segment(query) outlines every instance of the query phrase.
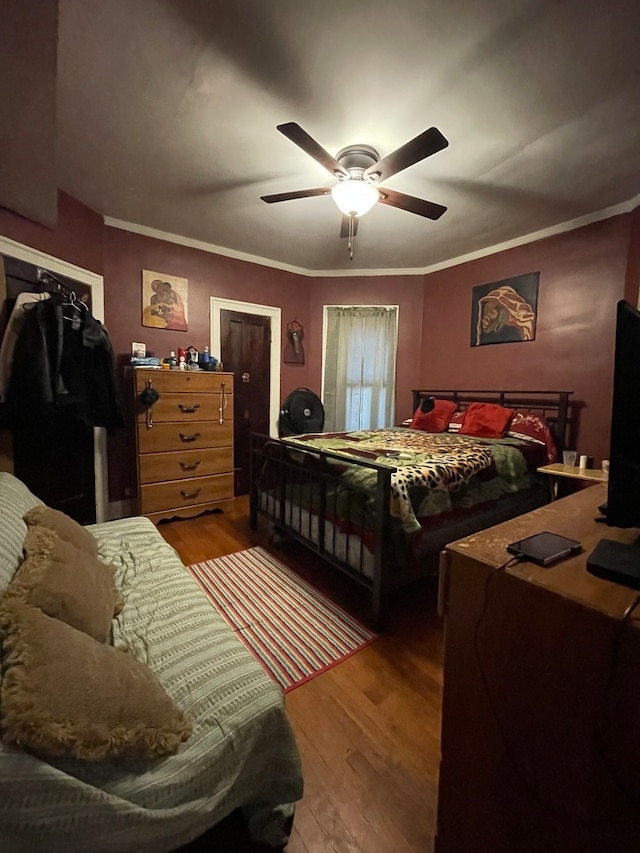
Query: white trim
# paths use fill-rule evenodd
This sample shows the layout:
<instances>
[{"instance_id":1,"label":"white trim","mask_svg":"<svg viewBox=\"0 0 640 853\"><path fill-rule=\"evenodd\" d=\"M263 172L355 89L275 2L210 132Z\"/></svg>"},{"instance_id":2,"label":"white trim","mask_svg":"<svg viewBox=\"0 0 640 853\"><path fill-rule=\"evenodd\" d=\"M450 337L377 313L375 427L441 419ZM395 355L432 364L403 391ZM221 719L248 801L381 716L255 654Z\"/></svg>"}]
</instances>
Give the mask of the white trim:
<instances>
[{"instance_id":1,"label":"white trim","mask_svg":"<svg viewBox=\"0 0 640 853\"><path fill-rule=\"evenodd\" d=\"M50 271L76 280L91 287L92 313L99 321L104 322L104 281L102 276L22 244L0 235L0 254L7 255L44 268Z\"/></svg>"},{"instance_id":2,"label":"white trim","mask_svg":"<svg viewBox=\"0 0 640 853\"><path fill-rule=\"evenodd\" d=\"M629 213L640 204L640 194L629 201L606 209L589 214L574 220L569 221L498 244L468 254L427 267L422 272L426 274L461 264L546 238L571 231L581 227L625 213Z\"/></svg>"},{"instance_id":3,"label":"white trim","mask_svg":"<svg viewBox=\"0 0 640 853\"><path fill-rule=\"evenodd\" d=\"M0 254L16 258L85 284L91 288L92 314L103 323L104 317L104 281L102 276L64 261L0 235ZM94 464L95 484L96 522L107 521L108 493L108 477L106 433L104 428L94 428Z\"/></svg>"},{"instance_id":4,"label":"white trim","mask_svg":"<svg viewBox=\"0 0 640 853\"><path fill-rule=\"evenodd\" d=\"M277 307L261 305L260 304L227 299L213 296L210 299L210 321L211 325L210 346L210 352L215 355L220 353L221 345L221 335L220 314L221 310L228 310L269 317L271 321L270 372L270 392L269 413L270 435L276 438L278 434L278 422L280 406L280 395L281 373L280 359L281 341L281 309Z\"/></svg>"},{"instance_id":5,"label":"white trim","mask_svg":"<svg viewBox=\"0 0 640 853\"><path fill-rule=\"evenodd\" d=\"M306 274L305 270L291 265L268 259L187 237L112 218L105 215L103 219L105 225L149 237L215 254L269 267L297 273Z\"/></svg>"},{"instance_id":6,"label":"white trim","mask_svg":"<svg viewBox=\"0 0 640 853\"><path fill-rule=\"evenodd\" d=\"M620 214L630 212L640 204L640 194L625 202L525 235L465 255L452 258L425 267L407 268L368 269L364 268L328 270L313 270L287 264L163 231L105 216L103 220L106 225L161 240L244 261L290 272L308 277L353 277L399 275L415 276L428 274L536 241L541 239L570 231L598 221L604 220Z\"/></svg>"}]
</instances>

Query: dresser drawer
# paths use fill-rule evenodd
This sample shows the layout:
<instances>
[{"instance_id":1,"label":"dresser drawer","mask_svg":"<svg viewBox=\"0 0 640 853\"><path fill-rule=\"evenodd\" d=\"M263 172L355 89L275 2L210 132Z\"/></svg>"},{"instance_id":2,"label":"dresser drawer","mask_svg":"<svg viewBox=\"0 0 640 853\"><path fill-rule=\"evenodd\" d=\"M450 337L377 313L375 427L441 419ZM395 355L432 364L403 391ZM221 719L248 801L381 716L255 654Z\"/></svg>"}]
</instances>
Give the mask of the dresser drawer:
<instances>
[{"instance_id":1,"label":"dresser drawer","mask_svg":"<svg viewBox=\"0 0 640 853\"><path fill-rule=\"evenodd\" d=\"M157 483L162 481L184 479L207 476L232 471L233 467L233 448L229 447L211 448L199 450L187 450L168 453L153 453L141 454L139 458L139 480L141 484Z\"/></svg>"},{"instance_id":2,"label":"dresser drawer","mask_svg":"<svg viewBox=\"0 0 640 853\"><path fill-rule=\"evenodd\" d=\"M180 509L219 500L226 500L233 497L234 490L233 473L226 473L213 476L196 478L180 481L172 481L140 486L140 513L145 515L170 509Z\"/></svg>"},{"instance_id":3,"label":"dresser drawer","mask_svg":"<svg viewBox=\"0 0 640 853\"><path fill-rule=\"evenodd\" d=\"M221 416L223 420L233 419L233 395L211 394L201 392L183 393L163 392L151 408L151 416L153 423L173 421L180 421L185 423L196 420L214 420L218 421ZM146 422L147 412L145 407L139 402L137 418L139 422Z\"/></svg>"},{"instance_id":4,"label":"dresser drawer","mask_svg":"<svg viewBox=\"0 0 640 853\"><path fill-rule=\"evenodd\" d=\"M223 384L226 393L233 393L233 374L229 373L210 371L174 371L137 368L135 374L135 384L136 392L140 393L146 386L147 380L159 392L221 392Z\"/></svg>"},{"instance_id":5,"label":"dresser drawer","mask_svg":"<svg viewBox=\"0 0 640 853\"><path fill-rule=\"evenodd\" d=\"M165 392L177 391L210 392L221 392L223 385L226 392L231 393L233 389L233 375L211 371L165 371L163 378L163 388Z\"/></svg>"},{"instance_id":6,"label":"dresser drawer","mask_svg":"<svg viewBox=\"0 0 640 853\"><path fill-rule=\"evenodd\" d=\"M188 450L211 447L233 446L233 421L229 420L221 424L216 421L194 421L187 423L154 423L153 427L149 428L143 423L138 425L138 450L140 454L169 451Z\"/></svg>"}]
</instances>

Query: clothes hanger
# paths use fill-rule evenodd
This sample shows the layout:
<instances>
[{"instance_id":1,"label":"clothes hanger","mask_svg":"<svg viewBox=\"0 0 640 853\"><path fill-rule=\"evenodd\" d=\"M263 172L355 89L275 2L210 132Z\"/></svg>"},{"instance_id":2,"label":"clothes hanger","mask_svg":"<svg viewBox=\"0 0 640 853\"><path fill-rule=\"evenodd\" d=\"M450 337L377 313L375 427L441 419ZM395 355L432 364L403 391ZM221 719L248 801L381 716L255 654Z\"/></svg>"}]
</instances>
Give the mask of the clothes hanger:
<instances>
[{"instance_id":1,"label":"clothes hanger","mask_svg":"<svg viewBox=\"0 0 640 853\"><path fill-rule=\"evenodd\" d=\"M37 268L37 275L38 282L48 285L50 292L59 294L66 298L66 302L60 303L63 305L69 305L76 309L82 313L82 309L88 312L88 307L77 295L74 290L70 288L52 273L42 268ZM50 286L55 284L55 290Z\"/></svg>"}]
</instances>

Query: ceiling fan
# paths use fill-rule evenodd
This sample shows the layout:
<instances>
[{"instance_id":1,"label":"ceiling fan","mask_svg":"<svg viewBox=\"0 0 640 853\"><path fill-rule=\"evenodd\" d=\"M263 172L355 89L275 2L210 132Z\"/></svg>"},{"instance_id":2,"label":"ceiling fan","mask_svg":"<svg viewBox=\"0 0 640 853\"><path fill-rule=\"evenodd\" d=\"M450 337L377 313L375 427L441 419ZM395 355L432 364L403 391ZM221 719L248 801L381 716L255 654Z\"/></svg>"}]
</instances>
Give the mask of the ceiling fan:
<instances>
[{"instance_id":1,"label":"ceiling fan","mask_svg":"<svg viewBox=\"0 0 640 853\"><path fill-rule=\"evenodd\" d=\"M377 201L434 220L439 219L447 208L442 205L380 186L380 182L447 147L449 142L436 127L430 128L382 158L374 148L361 144L348 146L340 150L335 157L330 154L294 121L276 126L279 131L318 162L338 179L338 183L331 187L321 187L261 196L262 201L270 203L331 194L342 214L340 237L348 237L350 256L353 260L353 243L357 230L358 218L370 210Z\"/></svg>"}]
</instances>

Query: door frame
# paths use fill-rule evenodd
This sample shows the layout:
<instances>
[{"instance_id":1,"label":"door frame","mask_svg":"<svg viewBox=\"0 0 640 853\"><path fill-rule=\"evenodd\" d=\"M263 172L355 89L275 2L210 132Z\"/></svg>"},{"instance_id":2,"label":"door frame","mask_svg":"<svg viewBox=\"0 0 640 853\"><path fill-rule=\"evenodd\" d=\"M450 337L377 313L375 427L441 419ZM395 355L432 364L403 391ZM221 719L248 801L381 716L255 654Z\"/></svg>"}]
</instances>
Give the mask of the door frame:
<instances>
[{"instance_id":1,"label":"door frame","mask_svg":"<svg viewBox=\"0 0 640 853\"><path fill-rule=\"evenodd\" d=\"M221 349L221 326L220 317L222 309L253 315L269 317L271 321L270 374L269 427L271 437L277 437L280 406L281 372L280 360L281 342L281 309L277 307L211 296L210 301L210 352L214 355L219 354Z\"/></svg>"},{"instance_id":2,"label":"door frame","mask_svg":"<svg viewBox=\"0 0 640 853\"><path fill-rule=\"evenodd\" d=\"M103 276L0 235L0 254L9 256L48 270L68 278L74 279L91 288L92 314L99 321L104 322L104 281ZM108 521L108 474L106 430L102 427L94 427L94 459L96 522Z\"/></svg>"}]
</instances>

